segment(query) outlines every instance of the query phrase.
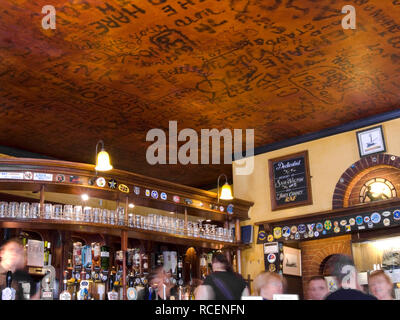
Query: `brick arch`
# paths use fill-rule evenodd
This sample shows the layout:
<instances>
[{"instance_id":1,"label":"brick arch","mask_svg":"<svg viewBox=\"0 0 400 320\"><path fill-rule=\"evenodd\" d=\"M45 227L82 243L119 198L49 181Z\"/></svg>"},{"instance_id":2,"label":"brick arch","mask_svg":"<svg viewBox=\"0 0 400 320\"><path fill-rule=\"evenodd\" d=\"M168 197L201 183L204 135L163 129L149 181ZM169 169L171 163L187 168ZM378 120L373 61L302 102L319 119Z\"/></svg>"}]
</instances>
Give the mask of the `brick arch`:
<instances>
[{"instance_id":1,"label":"brick arch","mask_svg":"<svg viewBox=\"0 0 400 320\"><path fill-rule=\"evenodd\" d=\"M308 282L313 276L322 275L320 271L322 263L326 262L327 258L339 254L351 255L351 235L345 235L332 238L321 239L305 241L300 244L300 248L302 253L302 270L303 292L307 300L307 288Z\"/></svg>"},{"instance_id":2,"label":"brick arch","mask_svg":"<svg viewBox=\"0 0 400 320\"><path fill-rule=\"evenodd\" d=\"M348 206L348 200L352 188L357 182L359 177L369 172L378 168L386 167L400 169L400 157L388 154L376 154L365 157L354 163L343 173L336 185L333 196L332 203L332 208L335 209L343 208Z\"/></svg>"}]
</instances>

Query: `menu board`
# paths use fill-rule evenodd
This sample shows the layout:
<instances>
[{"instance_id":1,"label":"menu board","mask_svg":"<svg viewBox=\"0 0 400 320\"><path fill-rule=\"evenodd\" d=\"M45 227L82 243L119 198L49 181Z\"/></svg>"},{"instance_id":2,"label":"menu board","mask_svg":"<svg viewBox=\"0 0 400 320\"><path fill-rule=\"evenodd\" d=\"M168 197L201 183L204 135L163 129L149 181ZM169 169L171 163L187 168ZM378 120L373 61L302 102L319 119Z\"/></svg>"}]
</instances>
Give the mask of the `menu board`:
<instances>
[{"instance_id":1,"label":"menu board","mask_svg":"<svg viewBox=\"0 0 400 320\"><path fill-rule=\"evenodd\" d=\"M289 207L299 206L312 204L312 197L309 170L308 151L304 151L297 153L269 160L270 187L271 191L271 200L272 210L277 210Z\"/></svg>"}]
</instances>

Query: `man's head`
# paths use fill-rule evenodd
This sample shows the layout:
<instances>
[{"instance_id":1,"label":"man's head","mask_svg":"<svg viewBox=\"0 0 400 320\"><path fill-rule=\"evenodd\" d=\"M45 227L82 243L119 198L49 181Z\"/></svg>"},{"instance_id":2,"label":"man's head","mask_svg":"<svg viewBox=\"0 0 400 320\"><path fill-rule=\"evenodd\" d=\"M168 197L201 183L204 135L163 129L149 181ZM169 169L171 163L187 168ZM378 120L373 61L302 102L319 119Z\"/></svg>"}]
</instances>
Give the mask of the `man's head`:
<instances>
[{"instance_id":1,"label":"man's head","mask_svg":"<svg viewBox=\"0 0 400 320\"><path fill-rule=\"evenodd\" d=\"M1 246L0 251L0 257L1 261L0 263L3 269L8 270L15 272L16 270L23 269L25 265L24 247L23 247L22 243L19 239L15 238L9 240Z\"/></svg>"},{"instance_id":2,"label":"man's head","mask_svg":"<svg viewBox=\"0 0 400 320\"><path fill-rule=\"evenodd\" d=\"M163 266L161 266L156 268L151 271L148 277L148 282L150 286L154 289L160 288L163 283L164 283L165 273Z\"/></svg>"},{"instance_id":3,"label":"man's head","mask_svg":"<svg viewBox=\"0 0 400 320\"><path fill-rule=\"evenodd\" d=\"M214 253L212 259L212 270L215 271L226 271L230 272L233 271L232 267L224 254L220 253Z\"/></svg>"},{"instance_id":4,"label":"man's head","mask_svg":"<svg viewBox=\"0 0 400 320\"><path fill-rule=\"evenodd\" d=\"M336 277L338 286L344 289L359 289L357 277L357 272L353 260L350 256L346 255L337 254L332 257L329 261L329 265L333 276Z\"/></svg>"},{"instance_id":5,"label":"man's head","mask_svg":"<svg viewBox=\"0 0 400 320\"><path fill-rule=\"evenodd\" d=\"M323 276L313 276L308 282L308 298L312 300L324 300L324 298L328 295L329 291L327 284Z\"/></svg>"},{"instance_id":6,"label":"man's head","mask_svg":"<svg viewBox=\"0 0 400 320\"><path fill-rule=\"evenodd\" d=\"M376 270L370 274L368 283L370 292L377 298L380 300L385 300L392 299L392 296L393 284L391 279L384 271L380 270Z\"/></svg>"},{"instance_id":7,"label":"man's head","mask_svg":"<svg viewBox=\"0 0 400 320\"><path fill-rule=\"evenodd\" d=\"M283 277L277 273L273 272L261 272L254 280L254 289L256 294L268 300L272 300L274 294L283 294L285 285L285 282Z\"/></svg>"}]
</instances>

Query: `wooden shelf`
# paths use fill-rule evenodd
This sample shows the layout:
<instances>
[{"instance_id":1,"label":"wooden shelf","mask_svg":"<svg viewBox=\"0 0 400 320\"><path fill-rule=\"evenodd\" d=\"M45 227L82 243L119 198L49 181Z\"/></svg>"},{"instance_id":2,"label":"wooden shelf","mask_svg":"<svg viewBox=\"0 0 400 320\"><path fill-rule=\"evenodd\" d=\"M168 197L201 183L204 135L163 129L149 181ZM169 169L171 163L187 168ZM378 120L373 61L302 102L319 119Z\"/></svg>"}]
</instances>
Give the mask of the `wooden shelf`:
<instances>
[{"instance_id":1,"label":"wooden shelf","mask_svg":"<svg viewBox=\"0 0 400 320\"><path fill-rule=\"evenodd\" d=\"M127 231L128 238L161 242L213 249L232 248L238 248L244 245L240 243L234 243L188 236L168 233L151 230L147 230L139 228L132 228L125 226L99 224L82 222L45 219L26 219L4 218L0 218L0 228L12 228L36 230L44 229L47 230L59 230L75 232L109 235L120 237L122 236L122 231Z\"/></svg>"},{"instance_id":2,"label":"wooden shelf","mask_svg":"<svg viewBox=\"0 0 400 320\"><path fill-rule=\"evenodd\" d=\"M0 190L14 190L38 192L43 185L46 192L52 192L79 195L86 193L91 197L115 201L125 201L127 197L131 201L138 205L168 211L176 211L183 214L185 210L191 215L222 222L229 220L248 220L248 210L254 203L239 199L234 199L230 202L221 200L218 205L216 193L143 176L125 171L114 169L106 173L100 173L96 176L104 177L107 181L114 178L120 184L124 184L130 188L129 194L118 190L89 184L88 181L97 175L93 165L63 161L36 159L10 158L0 159L0 172L26 172L47 173L64 176L65 181L59 182L55 180L51 181L19 180L0 179ZM155 190L160 194L164 191L168 196L167 200L155 199L144 194L145 189ZM227 214L226 209L230 203L234 206L234 214ZM224 212L209 208L210 205L224 206ZM80 181L76 184L68 180L71 176L78 177ZM140 195L134 194L134 187L140 187ZM178 196L180 199L179 203L173 202L173 196ZM193 203L189 204L184 201L189 198ZM200 202L204 205L199 206Z\"/></svg>"}]
</instances>

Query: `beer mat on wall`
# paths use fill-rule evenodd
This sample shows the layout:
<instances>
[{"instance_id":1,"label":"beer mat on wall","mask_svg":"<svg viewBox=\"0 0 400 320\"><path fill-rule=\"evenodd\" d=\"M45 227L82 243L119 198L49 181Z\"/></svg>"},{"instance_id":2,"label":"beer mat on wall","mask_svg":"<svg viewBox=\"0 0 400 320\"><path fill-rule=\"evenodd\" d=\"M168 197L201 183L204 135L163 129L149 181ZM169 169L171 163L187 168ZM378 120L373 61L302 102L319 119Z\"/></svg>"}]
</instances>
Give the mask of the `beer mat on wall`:
<instances>
[{"instance_id":1,"label":"beer mat on wall","mask_svg":"<svg viewBox=\"0 0 400 320\"><path fill-rule=\"evenodd\" d=\"M259 225L257 244L262 244L273 240L286 241L290 240L303 241L337 236L355 232L359 232L400 226L400 208L390 208L392 209L375 210L346 216L334 217L330 217L315 219L310 218L310 221L302 221L301 224L291 224L290 221L272 225L272 232L267 234L264 229L263 225Z\"/></svg>"},{"instance_id":2,"label":"beer mat on wall","mask_svg":"<svg viewBox=\"0 0 400 320\"><path fill-rule=\"evenodd\" d=\"M263 225L259 225L259 227L257 235L257 244L262 244L267 241L267 235Z\"/></svg>"}]
</instances>

